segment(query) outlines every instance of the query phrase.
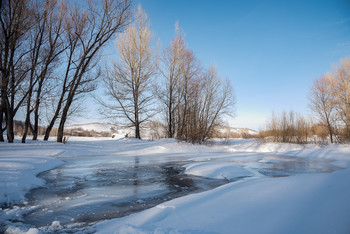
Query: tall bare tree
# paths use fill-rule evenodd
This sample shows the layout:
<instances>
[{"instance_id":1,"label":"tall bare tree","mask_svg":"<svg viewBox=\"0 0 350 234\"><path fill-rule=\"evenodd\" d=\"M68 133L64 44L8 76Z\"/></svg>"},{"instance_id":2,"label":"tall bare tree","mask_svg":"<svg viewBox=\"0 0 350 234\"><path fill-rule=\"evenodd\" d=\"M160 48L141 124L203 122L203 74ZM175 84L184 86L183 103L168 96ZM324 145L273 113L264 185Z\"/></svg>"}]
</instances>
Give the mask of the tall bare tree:
<instances>
[{"instance_id":1,"label":"tall bare tree","mask_svg":"<svg viewBox=\"0 0 350 234\"><path fill-rule=\"evenodd\" d=\"M340 65L336 69L334 73L332 86L333 90L332 94L335 98L335 107L337 111L338 115L338 119L343 123L344 129L344 137L350 142L350 58L345 58L340 61Z\"/></svg>"},{"instance_id":2,"label":"tall bare tree","mask_svg":"<svg viewBox=\"0 0 350 234\"><path fill-rule=\"evenodd\" d=\"M1 82L1 102L0 106L1 116L1 123L4 115L5 117L7 137L9 143L13 143L14 137L13 126L16 113L28 94L23 87L23 82L26 78L29 70L28 55L30 51L28 44L28 40L29 31L33 25L33 8L29 0L1 0L0 29L0 60ZM0 141L3 141L3 128L1 125L0 132Z\"/></svg>"},{"instance_id":3,"label":"tall bare tree","mask_svg":"<svg viewBox=\"0 0 350 234\"><path fill-rule=\"evenodd\" d=\"M59 56L64 50L62 41L60 37L63 30L63 16L65 12L64 7L64 1L59 5L57 4L57 0L46 0L44 1L35 1L33 14L34 20L34 25L30 33L30 50L29 57L31 62L30 66L28 86L28 91L26 107L26 114L24 130L22 138L22 143L26 143L25 142L29 128L30 128L33 135L33 139L36 141L38 132L39 109L42 96L43 87L54 65L57 65ZM34 127L31 123L31 115L34 110Z\"/></svg>"},{"instance_id":4,"label":"tall bare tree","mask_svg":"<svg viewBox=\"0 0 350 234\"><path fill-rule=\"evenodd\" d=\"M141 138L140 131L140 125L149 119L155 114L152 90L153 78L157 71L157 56L156 49L152 45L153 34L150 30L150 22L146 14L139 5L134 17L134 23L128 26L125 32L117 38L116 45L120 58L118 62L114 63L113 70L108 73L105 80L107 95L111 97L116 103L111 105L101 101L103 106L111 110L116 117L124 117L135 129L135 138Z\"/></svg>"},{"instance_id":5,"label":"tall bare tree","mask_svg":"<svg viewBox=\"0 0 350 234\"><path fill-rule=\"evenodd\" d=\"M124 30L125 26L129 23L130 15L131 0L109 0L97 1L90 0L86 9L79 5L72 5L68 4L67 9L67 18L65 18L65 38L67 45L65 63L65 70L61 84L61 88L58 102L55 109L54 114L47 128L44 139L45 140L49 139L49 134L57 119L60 118L60 121L58 129L57 142L62 142L65 123L69 114L72 103L82 94L92 91L96 87L94 83L100 76L100 70L98 65L99 57L99 53L101 49L110 39L115 34Z\"/></svg>"},{"instance_id":6,"label":"tall bare tree","mask_svg":"<svg viewBox=\"0 0 350 234\"><path fill-rule=\"evenodd\" d=\"M34 119L34 123L31 129L33 136L33 140L37 140L39 128L39 115L41 106L44 99L47 94L52 90L54 85L48 81L52 80L52 76L54 69L55 71L55 67L60 65L62 58L62 54L65 50L66 45L63 40L62 34L64 34L64 17L66 13L66 4L63 0L59 3L55 0L51 0L46 3L43 16L47 16L46 31L46 39L42 50L41 57L41 65L38 70L37 75L37 82L36 86L34 90L35 96L35 101L33 105Z\"/></svg>"},{"instance_id":7,"label":"tall bare tree","mask_svg":"<svg viewBox=\"0 0 350 234\"><path fill-rule=\"evenodd\" d=\"M331 74L327 74L318 79L314 80L313 86L311 88L309 92L310 107L312 111L316 114L320 121L323 125L327 126L328 131L330 138L332 144L334 140L334 125L336 120L335 103L335 99L333 93L333 88Z\"/></svg>"},{"instance_id":8,"label":"tall bare tree","mask_svg":"<svg viewBox=\"0 0 350 234\"><path fill-rule=\"evenodd\" d=\"M177 87L178 93L177 106L176 104L177 110L177 130L176 137L179 139L186 140L186 136L188 136L188 128L186 128L186 124L189 120L189 116L188 114L190 106L190 103L194 93L196 93L196 91L197 85L194 84L197 83L197 80L201 74L202 70L198 60L195 57L193 52L187 49L184 54L183 61L182 73L181 78L178 82Z\"/></svg>"},{"instance_id":9,"label":"tall bare tree","mask_svg":"<svg viewBox=\"0 0 350 234\"><path fill-rule=\"evenodd\" d=\"M163 65L160 71L164 79L158 87L158 96L165 108L165 112L167 120L167 133L169 138L173 138L175 136L176 124L176 113L178 101L180 93L179 85L184 72L185 64L184 58L186 50L184 39L184 35L179 27L178 22L175 25L175 31L176 35L171 41L169 47L164 50L162 58L162 63Z\"/></svg>"}]
</instances>

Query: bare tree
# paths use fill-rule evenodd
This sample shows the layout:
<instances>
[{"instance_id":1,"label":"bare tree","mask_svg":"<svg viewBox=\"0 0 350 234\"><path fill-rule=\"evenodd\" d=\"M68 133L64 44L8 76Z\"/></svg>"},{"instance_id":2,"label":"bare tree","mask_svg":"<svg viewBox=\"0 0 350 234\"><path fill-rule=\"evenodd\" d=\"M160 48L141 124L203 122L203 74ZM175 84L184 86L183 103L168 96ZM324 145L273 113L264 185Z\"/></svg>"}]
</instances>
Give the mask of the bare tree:
<instances>
[{"instance_id":1,"label":"bare tree","mask_svg":"<svg viewBox=\"0 0 350 234\"><path fill-rule=\"evenodd\" d=\"M349 141L350 139L350 58L345 58L340 61L340 65L336 69L334 73L332 85L333 95L335 99L335 107L337 111L338 115L338 119L342 122L344 127L343 134L345 138Z\"/></svg>"},{"instance_id":2,"label":"bare tree","mask_svg":"<svg viewBox=\"0 0 350 234\"><path fill-rule=\"evenodd\" d=\"M64 128L65 123L69 114L72 103L81 95L95 89L95 82L100 76L100 70L98 66L99 57L99 53L101 49L110 39L115 34L123 31L128 22L129 24L131 0L105 0L101 1L89 1L86 9L77 5L73 6L68 4L67 9L67 17L65 20L65 39L67 43L65 66L65 70L61 85L59 99L53 116L47 128L44 139L45 140L49 139L50 131L59 117L60 121L58 129L57 142L62 142L63 138Z\"/></svg>"},{"instance_id":3,"label":"bare tree","mask_svg":"<svg viewBox=\"0 0 350 234\"><path fill-rule=\"evenodd\" d=\"M25 143L26 138L29 128L30 128L33 135L33 140L37 140L38 131L39 109L44 87L53 67L57 64L59 56L64 50L60 36L63 30L62 24L63 24L64 5L63 1L57 8L57 0L48 0L44 1L36 1L34 4L34 25L31 31L29 41L30 39L30 50L29 57L31 62L30 66L28 86L28 91L26 107L26 114L24 130L22 138L22 143ZM34 110L34 127L31 123L31 115ZM33 99L36 94L35 101Z\"/></svg>"},{"instance_id":4,"label":"bare tree","mask_svg":"<svg viewBox=\"0 0 350 234\"><path fill-rule=\"evenodd\" d=\"M178 136L182 139L194 143L200 143L208 139L212 135L214 128L219 122L223 115L233 115L234 111L235 97L231 83L227 80L223 82L217 72L216 68L210 67L206 72L196 78L191 80L189 87L188 106L186 112L180 109L181 115L186 115L186 122L183 127L185 129L183 136Z\"/></svg>"},{"instance_id":5,"label":"bare tree","mask_svg":"<svg viewBox=\"0 0 350 234\"><path fill-rule=\"evenodd\" d=\"M323 76L319 79L314 80L313 86L311 88L309 92L310 107L312 111L316 114L321 124L327 126L329 136L332 144L334 140L334 125L336 120L335 103L335 99L333 93L332 86L332 82L331 73Z\"/></svg>"},{"instance_id":6,"label":"bare tree","mask_svg":"<svg viewBox=\"0 0 350 234\"><path fill-rule=\"evenodd\" d=\"M66 11L66 3L62 1L59 5L56 0L51 0L46 2L43 17L46 17L46 27L45 40L41 55L41 63L37 73L37 83L34 90L35 96L35 101L33 105L34 118L34 122L33 126L30 125L33 136L33 140L37 140L39 128L39 118L40 108L45 97L53 88L51 88L55 85L49 83L52 74L56 66L59 66L62 58L62 54L66 49L61 35L64 34L64 18Z\"/></svg>"},{"instance_id":7,"label":"bare tree","mask_svg":"<svg viewBox=\"0 0 350 234\"><path fill-rule=\"evenodd\" d=\"M175 27L175 36L170 43L170 46L164 50L162 58L162 63L163 65L160 71L164 79L160 86L156 88L158 96L165 108L165 112L167 121L167 128L168 138L173 138L175 134L176 126L176 111L178 107L180 92L179 94L180 88L179 87L180 81L183 75L185 63L184 58L186 50L183 33L176 22Z\"/></svg>"},{"instance_id":8,"label":"bare tree","mask_svg":"<svg viewBox=\"0 0 350 234\"><path fill-rule=\"evenodd\" d=\"M28 94L23 87L23 82L26 78L29 70L28 57L30 50L27 43L28 33L33 24L32 9L31 2L28 0L5 0L1 1L0 28L0 60L1 82L1 116L0 120L2 120L5 115L7 137L9 143L12 143L14 139L13 125L14 117ZM0 132L0 141L4 141L2 136L4 130L1 125Z\"/></svg>"},{"instance_id":9,"label":"bare tree","mask_svg":"<svg viewBox=\"0 0 350 234\"><path fill-rule=\"evenodd\" d=\"M191 85L196 82L196 78L197 79L201 72L201 68L199 62L195 57L192 51L187 49L184 54L183 61L183 65L181 78L177 86L178 94L179 92L177 103L177 139L185 139L187 134L188 136L188 128L186 128L186 123L189 117L187 114L189 110L190 102L192 94L192 89Z\"/></svg>"},{"instance_id":10,"label":"bare tree","mask_svg":"<svg viewBox=\"0 0 350 234\"><path fill-rule=\"evenodd\" d=\"M221 79L221 78L217 73L217 69L211 66L208 71L204 76L204 86L205 84L204 92L202 96L202 108L200 111L200 122L202 125L201 130L202 128L201 140L203 141L210 135L213 128L219 119L223 114L233 115L233 107L235 103L235 99L233 91L231 84L228 79L224 84Z\"/></svg>"},{"instance_id":11,"label":"bare tree","mask_svg":"<svg viewBox=\"0 0 350 234\"><path fill-rule=\"evenodd\" d=\"M134 23L128 26L125 32L118 37L116 43L120 58L118 62L114 63L112 71L108 72L105 81L107 95L113 99L115 104L110 105L105 102L101 102L102 105L112 111L115 117L124 117L135 129L135 137L140 139L140 125L149 119L155 114L152 89L153 78L157 71L157 54L155 49L152 45L153 36L150 30L150 24L147 15L139 6L134 17Z\"/></svg>"}]
</instances>

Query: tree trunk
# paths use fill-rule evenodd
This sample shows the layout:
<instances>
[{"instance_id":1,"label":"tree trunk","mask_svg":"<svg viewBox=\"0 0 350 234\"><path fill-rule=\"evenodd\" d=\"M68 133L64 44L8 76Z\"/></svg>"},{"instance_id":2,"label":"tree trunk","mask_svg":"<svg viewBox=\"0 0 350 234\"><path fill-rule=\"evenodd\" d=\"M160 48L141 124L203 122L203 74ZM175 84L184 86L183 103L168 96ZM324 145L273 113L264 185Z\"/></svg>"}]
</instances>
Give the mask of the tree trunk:
<instances>
[{"instance_id":1,"label":"tree trunk","mask_svg":"<svg viewBox=\"0 0 350 234\"><path fill-rule=\"evenodd\" d=\"M4 112L3 114L3 109L1 105L0 106L0 142L4 142L4 139L3 134L5 129L3 127L3 119L4 121L3 116Z\"/></svg>"},{"instance_id":2,"label":"tree trunk","mask_svg":"<svg viewBox=\"0 0 350 234\"><path fill-rule=\"evenodd\" d=\"M331 127L328 127L331 129L329 131L331 143L335 142L333 140L333 130L332 132Z\"/></svg>"},{"instance_id":3,"label":"tree trunk","mask_svg":"<svg viewBox=\"0 0 350 234\"><path fill-rule=\"evenodd\" d=\"M135 138L140 139L141 139L140 132L140 125L138 121L135 125Z\"/></svg>"},{"instance_id":4,"label":"tree trunk","mask_svg":"<svg viewBox=\"0 0 350 234\"><path fill-rule=\"evenodd\" d=\"M42 88L44 80L45 79L41 78L38 84L38 88L36 92L36 98L34 110L34 118L33 135L33 140L37 140L39 128L39 112L41 97Z\"/></svg>"},{"instance_id":5,"label":"tree trunk","mask_svg":"<svg viewBox=\"0 0 350 234\"><path fill-rule=\"evenodd\" d=\"M47 141L49 139L50 133L59 115L59 113L61 109L62 104L66 90L64 87L59 101L58 104L57 108L53 117L51 121L46 130L44 138L44 141Z\"/></svg>"},{"instance_id":6,"label":"tree trunk","mask_svg":"<svg viewBox=\"0 0 350 234\"><path fill-rule=\"evenodd\" d=\"M39 126L38 128L38 123L39 115L37 110L35 110L34 115L34 123L33 130L32 132L33 136L32 140L37 140L38 136Z\"/></svg>"},{"instance_id":7,"label":"tree trunk","mask_svg":"<svg viewBox=\"0 0 350 234\"><path fill-rule=\"evenodd\" d=\"M55 115L48 126L47 126L44 138L44 141L47 141L49 139L50 133L53 127L55 122L58 117L58 115Z\"/></svg>"},{"instance_id":8,"label":"tree trunk","mask_svg":"<svg viewBox=\"0 0 350 234\"><path fill-rule=\"evenodd\" d=\"M67 103L64 109L63 110L62 116L61 119L58 130L57 137L57 142L63 143L64 127L65 123L67 119L68 112L70 104Z\"/></svg>"},{"instance_id":9,"label":"tree trunk","mask_svg":"<svg viewBox=\"0 0 350 234\"><path fill-rule=\"evenodd\" d=\"M4 107L5 116L6 122L6 128L8 143L13 143L14 139L13 122L13 111L11 110L9 101L7 97L7 95L3 95L2 99L2 103Z\"/></svg>"},{"instance_id":10,"label":"tree trunk","mask_svg":"<svg viewBox=\"0 0 350 234\"><path fill-rule=\"evenodd\" d=\"M64 127L65 123L67 119L69 109L73 101L73 99L75 92L77 86L76 86L73 92L70 93L66 102L66 104L63 109L61 119L58 130L57 137L57 142L63 143ZM80 82L80 80L77 81Z\"/></svg>"},{"instance_id":11,"label":"tree trunk","mask_svg":"<svg viewBox=\"0 0 350 234\"><path fill-rule=\"evenodd\" d=\"M58 142L62 143L63 141L64 125L64 124L66 120L63 118L61 118L61 119L58 130L57 137L57 142Z\"/></svg>"},{"instance_id":12,"label":"tree trunk","mask_svg":"<svg viewBox=\"0 0 350 234\"><path fill-rule=\"evenodd\" d=\"M332 126L329 120L329 118L327 118L326 121L327 121L327 125L330 137L331 143L333 143L333 131Z\"/></svg>"},{"instance_id":13,"label":"tree trunk","mask_svg":"<svg viewBox=\"0 0 350 234\"><path fill-rule=\"evenodd\" d=\"M29 125L29 119L27 115L25 122L24 132L22 138L22 143L25 143L28 131Z\"/></svg>"},{"instance_id":14,"label":"tree trunk","mask_svg":"<svg viewBox=\"0 0 350 234\"><path fill-rule=\"evenodd\" d=\"M138 109L136 104L135 109L135 138L140 139L141 139L140 134L140 124L138 116Z\"/></svg>"},{"instance_id":15,"label":"tree trunk","mask_svg":"<svg viewBox=\"0 0 350 234\"><path fill-rule=\"evenodd\" d=\"M26 108L26 117L24 131L22 138L22 143L25 143L28 132L30 121L30 116L31 112L30 107L31 100L33 88L33 74L31 74L30 85L28 92L28 96Z\"/></svg>"},{"instance_id":16,"label":"tree trunk","mask_svg":"<svg viewBox=\"0 0 350 234\"><path fill-rule=\"evenodd\" d=\"M14 132L13 128L14 126L13 121L13 117L11 113L11 110L8 108L6 117L7 121L6 120L7 124L6 122L7 127L6 127L8 143L13 143L14 141Z\"/></svg>"},{"instance_id":17,"label":"tree trunk","mask_svg":"<svg viewBox=\"0 0 350 234\"><path fill-rule=\"evenodd\" d=\"M173 138L173 134L172 123L173 125L172 120L172 106L170 102L169 105L169 111L168 109L169 113L168 126L168 138Z\"/></svg>"}]
</instances>

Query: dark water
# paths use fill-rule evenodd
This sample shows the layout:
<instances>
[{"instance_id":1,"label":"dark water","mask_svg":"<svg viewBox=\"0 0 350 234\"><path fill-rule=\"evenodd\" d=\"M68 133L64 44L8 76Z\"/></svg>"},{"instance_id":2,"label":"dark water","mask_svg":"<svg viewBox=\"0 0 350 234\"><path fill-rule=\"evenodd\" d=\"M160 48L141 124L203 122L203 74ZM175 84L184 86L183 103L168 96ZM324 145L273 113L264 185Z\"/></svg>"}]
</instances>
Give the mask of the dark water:
<instances>
[{"instance_id":1,"label":"dark water","mask_svg":"<svg viewBox=\"0 0 350 234\"><path fill-rule=\"evenodd\" d=\"M73 232L97 221L120 217L152 207L169 200L192 193L208 190L226 183L245 178L239 176L231 180L216 180L184 175L182 166L191 162L187 158L153 157L94 156L92 157L84 157L64 158L66 164L58 168L43 173L38 176L47 181L45 187L32 190L27 196L29 202L26 206L39 206L36 210L24 216L22 223L37 227L49 226L55 221L59 221L61 226L59 230L63 232ZM311 160L295 157L256 155L221 159L216 157L213 161L225 161L238 164L263 176L276 177L287 176L306 173L325 173L334 171L338 169L328 161Z\"/></svg>"}]
</instances>

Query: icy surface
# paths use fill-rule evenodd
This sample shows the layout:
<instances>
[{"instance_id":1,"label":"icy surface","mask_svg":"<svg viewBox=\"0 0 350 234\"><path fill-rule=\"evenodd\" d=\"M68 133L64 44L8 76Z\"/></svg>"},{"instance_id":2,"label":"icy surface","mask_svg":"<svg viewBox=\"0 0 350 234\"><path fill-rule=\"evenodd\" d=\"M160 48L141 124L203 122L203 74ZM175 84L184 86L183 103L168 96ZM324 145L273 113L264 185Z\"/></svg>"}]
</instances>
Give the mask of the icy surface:
<instances>
[{"instance_id":1,"label":"icy surface","mask_svg":"<svg viewBox=\"0 0 350 234\"><path fill-rule=\"evenodd\" d=\"M195 163L189 164L185 166L186 170L185 171L186 174L199 176L208 178L217 179L225 179L230 180L236 178L251 176L253 175L253 173L244 169L241 167L233 163L225 162L203 162L199 163Z\"/></svg>"}]
</instances>

